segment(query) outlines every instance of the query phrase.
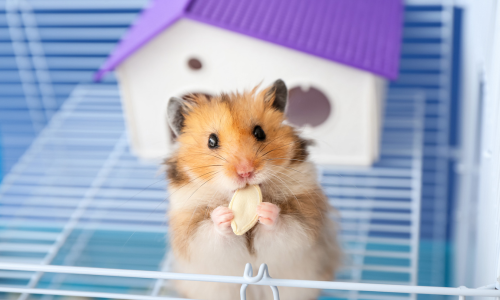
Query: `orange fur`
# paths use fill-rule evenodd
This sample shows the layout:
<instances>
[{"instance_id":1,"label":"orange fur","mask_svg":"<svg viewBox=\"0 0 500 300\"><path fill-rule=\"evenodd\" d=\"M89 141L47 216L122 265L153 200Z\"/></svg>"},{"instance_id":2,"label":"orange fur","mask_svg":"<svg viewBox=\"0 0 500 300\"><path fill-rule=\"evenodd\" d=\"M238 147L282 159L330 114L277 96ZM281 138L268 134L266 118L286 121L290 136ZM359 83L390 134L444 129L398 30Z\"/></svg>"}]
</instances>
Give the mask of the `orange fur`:
<instances>
[{"instance_id":1,"label":"orange fur","mask_svg":"<svg viewBox=\"0 0 500 300\"><path fill-rule=\"evenodd\" d=\"M185 122L185 129L182 135L177 138L180 145L177 155L172 158L178 161L180 169L190 173L192 178L198 176L202 178L210 178L214 172L222 172L229 177L235 176L235 166L239 161L247 159L253 163L257 172L267 163L283 165L295 154L293 150L297 147L296 143L298 136L293 128L282 124L285 118L283 113L270 108L270 101L263 101L266 90L260 93L251 92L242 94L225 95L209 98L203 96L193 97L189 105L189 109ZM221 147L215 150L210 149L206 146L208 136L212 133L217 133ZM260 125L266 133L266 142L258 142L252 134L252 130L256 125Z\"/></svg>"}]
</instances>

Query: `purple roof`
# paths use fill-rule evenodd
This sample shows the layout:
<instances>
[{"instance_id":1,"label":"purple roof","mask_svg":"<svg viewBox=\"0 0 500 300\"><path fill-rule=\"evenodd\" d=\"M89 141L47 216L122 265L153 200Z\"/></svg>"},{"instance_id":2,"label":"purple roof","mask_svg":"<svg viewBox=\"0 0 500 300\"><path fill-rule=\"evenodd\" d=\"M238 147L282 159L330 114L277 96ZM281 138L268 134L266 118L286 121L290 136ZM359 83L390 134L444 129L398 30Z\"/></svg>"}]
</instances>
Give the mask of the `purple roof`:
<instances>
[{"instance_id":1,"label":"purple roof","mask_svg":"<svg viewBox=\"0 0 500 300\"><path fill-rule=\"evenodd\" d=\"M392 79L397 77L399 64L403 10L402 0L243 0L153 0L151 5L144 11L97 73L95 79L100 80L105 73L111 71L130 55L162 31L181 18L188 18L253 37L371 72Z\"/></svg>"}]
</instances>

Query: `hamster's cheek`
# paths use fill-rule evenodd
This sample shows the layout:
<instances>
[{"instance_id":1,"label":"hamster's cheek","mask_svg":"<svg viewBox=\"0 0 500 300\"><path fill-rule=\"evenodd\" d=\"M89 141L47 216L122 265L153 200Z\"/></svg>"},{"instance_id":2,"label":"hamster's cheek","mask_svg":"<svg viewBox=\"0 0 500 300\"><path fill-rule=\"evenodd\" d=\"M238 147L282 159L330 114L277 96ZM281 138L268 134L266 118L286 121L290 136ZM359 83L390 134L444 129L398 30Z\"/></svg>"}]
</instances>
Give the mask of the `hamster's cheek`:
<instances>
[{"instance_id":1,"label":"hamster's cheek","mask_svg":"<svg viewBox=\"0 0 500 300\"><path fill-rule=\"evenodd\" d=\"M216 189L221 191L222 192L227 192L231 193L238 189L242 187L238 182L231 178L230 178L224 174L222 175L217 177L213 184L216 185Z\"/></svg>"}]
</instances>

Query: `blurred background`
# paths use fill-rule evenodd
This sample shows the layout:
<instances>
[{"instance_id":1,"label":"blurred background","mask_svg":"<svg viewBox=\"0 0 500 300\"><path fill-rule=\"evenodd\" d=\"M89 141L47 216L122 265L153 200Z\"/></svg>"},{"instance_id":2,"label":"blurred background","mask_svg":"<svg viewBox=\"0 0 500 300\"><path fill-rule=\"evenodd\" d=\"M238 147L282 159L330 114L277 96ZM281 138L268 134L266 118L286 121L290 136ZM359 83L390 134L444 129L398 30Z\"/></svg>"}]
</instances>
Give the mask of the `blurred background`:
<instances>
[{"instance_id":1,"label":"blurred background","mask_svg":"<svg viewBox=\"0 0 500 300\"><path fill-rule=\"evenodd\" d=\"M138 159L130 150L117 81L113 73L108 74L97 84L93 77L143 8L149 4L148 0L1 0L0 11L0 262L67 265L161 271L168 245L165 238L167 233L165 181L157 161ZM338 280L363 282L473 287L493 283L499 275L500 211L500 138L500 64L498 56L500 49L500 9L496 1L444 1L412 0L405 2L399 77L388 84L383 123L380 159L369 167L323 167L322 183L333 205L340 209L342 220L342 241L350 258L338 275ZM0 270L0 286L66 289L154 295L171 295L168 284L155 280L52 274ZM417 297L409 294L389 295L369 293L324 291L323 299L404 299ZM0 297L48 299L53 297L0 293ZM444 298L421 294L418 298Z\"/></svg>"}]
</instances>

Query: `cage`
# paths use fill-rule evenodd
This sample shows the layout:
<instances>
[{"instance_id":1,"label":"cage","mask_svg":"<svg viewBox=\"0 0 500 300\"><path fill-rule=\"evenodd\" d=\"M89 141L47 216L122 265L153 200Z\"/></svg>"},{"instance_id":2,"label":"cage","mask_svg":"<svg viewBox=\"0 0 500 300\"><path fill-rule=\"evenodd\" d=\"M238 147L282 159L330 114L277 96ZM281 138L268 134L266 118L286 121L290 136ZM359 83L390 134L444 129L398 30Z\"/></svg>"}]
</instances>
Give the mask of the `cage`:
<instances>
[{"instance_id":1,"label":"cage","mask_svg":"<svg viewBox=\"0 0 500 300\"><path fill-rule=\"evenodd\" d=\"M166 255L168 227L164 213L168 206L164 180L157 161L143 161L131 154L116 82L112 76L100 84L92 84L92 75L147 1L86 1L2 1L0 57L0 155L4 172L0 189L0 297L7 299L51 299L63 297L77 297L119 299L177 299L169 280L182 279L233 283L243 285L292 286L323 289L321 299L414 299L475 296L500 297L495 285L499 270L499 171L500 166L499 121L499 39L500 6L494 1L406 1L402 51L399 80L390 83L385 101L380 160L371 167L320 167L321 183L331 203L340 210L341 241L348 257L335 282L317 282L269 278L274 272L262 265L254 278L244 265L240 277L169 273Z\"/></svg>"}]
</instances>

